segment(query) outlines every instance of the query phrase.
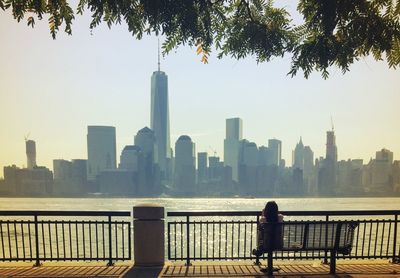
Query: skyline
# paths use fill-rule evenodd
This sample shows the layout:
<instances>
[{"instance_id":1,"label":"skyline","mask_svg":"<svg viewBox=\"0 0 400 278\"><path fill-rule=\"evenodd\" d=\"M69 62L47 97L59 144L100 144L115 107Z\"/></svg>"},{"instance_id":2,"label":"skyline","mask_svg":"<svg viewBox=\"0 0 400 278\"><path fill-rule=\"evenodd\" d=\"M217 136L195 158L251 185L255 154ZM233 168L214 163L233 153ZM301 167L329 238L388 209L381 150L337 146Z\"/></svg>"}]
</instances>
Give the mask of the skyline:
<instances>
[{"instance_id":1,"label":"skyline","mask_svg":"<svg viewBox=\"0 0 400 278\"><path fill-rule=\"evenodd\" d=\"M276 59L269 63L257 64L253 58L238 61L228 58L218 60L215 53L211 53L208 65L202 65L193 48L182 47L162 59L161 69L169 75L169 90L171 134L171 145L183 134L189 135L196 144L196 152L206 151L212 155L214 150L223 159L223 142L226 118L239 117L243 119L243 137L260 145L265 145L271 137L283 141L282 156L290 165L292 151L301 135L305 144L311 146L317 158L325 153L325 132L330 129L331 115L334 121L339 160L350 158L362 158L366 163L379 149L386 148L392 151L397 159L400 152L400 131L396 120L400 118L400 87L396 86L400 77L400 71L387 69L386 62L376 62L366 58L352 65L350 71L344 75L337 69L332 68L330 78L324 81L318 73L305 80L302 75L291 78L285 75L289 70L289 58ZM0 167L12 164L21 166L26 164L24 136L30 132L30 138L37 143L37 164L51 167L53 159L87 158L85 143L87 125L111 125L117 128L117 154L121 153L122 147L133 143L133 137L139 129L150 125L150 74L157 69L157 40L155 36L145 37L140 41L133 39L124 26L115 26L110 30L104 26L94 29L92 37L87 27L90 19L86 16L77 18L71 37L59 32L57 40L51 40L45 20L38 22L34 30L16 22L5 12L0 19L0 32L3 37L0 54L3 65L0 70L0 117L2 146L0 150Z\"/></svg>"}]
</instances>

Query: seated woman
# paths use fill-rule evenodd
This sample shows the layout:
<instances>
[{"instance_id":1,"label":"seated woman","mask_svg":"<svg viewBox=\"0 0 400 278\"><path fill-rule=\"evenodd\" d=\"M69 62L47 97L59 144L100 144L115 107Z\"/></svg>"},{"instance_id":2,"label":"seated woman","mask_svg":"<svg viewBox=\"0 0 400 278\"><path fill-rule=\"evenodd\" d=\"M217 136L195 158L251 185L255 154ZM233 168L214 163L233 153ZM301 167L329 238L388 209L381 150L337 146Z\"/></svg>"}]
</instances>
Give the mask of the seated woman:
<instances>
[{"instance_id":1,"label":"seated woman","mask_svg":"<svg viewBox=\"0 0 400 278\"><path fill-rule=\"evenodd\" d=\"M278 224L279 225L274 225L274 223L283 223L283 215L279 213L278 206L275 201L269 201L265 206L262 212L262 214L259 220L258 235L258 246L257 250L253 250L253 255L260 255L270 249L278 249L282 247L283 243L282 226ZM267 235L272 235L272 237L267 237Z\"/></svg>"},{"instance_id":2,"label":"seated woman","mask_svg":"<svg viewBox=\"0 0 400 278\"><path fill-rule=\"evenodd\" d=\"M265 207L262 211L262 214L260 218L259 223L279 223L283 222L283 217L285 217L281 214L279 214L278 206L275 201L270 201L266 203Z\"/></svg>"},{"instance_id":3,"label":"seated woman","mask_svg":"<svg viewBox=\"0 0 400 278\"><path fill-rule=\"evenodd\" d=\"M279 249L283 247L283 239L282 226L278 224L283 222L283 215L279 213L278 206L275 201L269 201L266 205L259 220L258 235L258 246L257 250L253 250L253 254L260 257L263 253L270 252L270 257L273 250ZM272 271L278 271L281 269L273 266ZM262 272L267 271L267 269L261 269ZM272 266L272 259L271 264Z\"/></svg>"}]
</instances>

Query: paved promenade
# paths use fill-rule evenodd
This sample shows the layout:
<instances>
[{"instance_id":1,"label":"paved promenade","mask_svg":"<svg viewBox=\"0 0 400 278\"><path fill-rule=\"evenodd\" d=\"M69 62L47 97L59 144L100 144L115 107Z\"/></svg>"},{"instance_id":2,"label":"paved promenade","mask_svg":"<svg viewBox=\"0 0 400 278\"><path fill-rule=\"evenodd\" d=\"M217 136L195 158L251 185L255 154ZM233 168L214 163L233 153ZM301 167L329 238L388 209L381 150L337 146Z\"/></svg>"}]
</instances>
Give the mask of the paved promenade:
<instances>
[{"instance_id":1,"label":"paved promenade","mask_svg":"<svg viewBox=\"0 0 400 278\"><path fill-rule=\"evenodd\" d=\"M134 267L130 264L124 263L114 265L116 266L107 267L102 263L46 263L40 267L32 267L30 263L0 263L0 277L63 277L139 277L219 277L266 277L267 275L261 271L259 267L252 264L251 262L246 261L244 262L211 262L195 263L191 266L185 266L181 264L168 262L164 267L154 268ZM316 262L285 262L277 263L276 266L280 267L280 271L274 273L276 277L344 277L348 278L353 277L400 277L400 264L392 264L385 261L347 261L341 262L339 261L337 265L337 275L329 275L329 266Z\"/></svg>"}]
</instances>

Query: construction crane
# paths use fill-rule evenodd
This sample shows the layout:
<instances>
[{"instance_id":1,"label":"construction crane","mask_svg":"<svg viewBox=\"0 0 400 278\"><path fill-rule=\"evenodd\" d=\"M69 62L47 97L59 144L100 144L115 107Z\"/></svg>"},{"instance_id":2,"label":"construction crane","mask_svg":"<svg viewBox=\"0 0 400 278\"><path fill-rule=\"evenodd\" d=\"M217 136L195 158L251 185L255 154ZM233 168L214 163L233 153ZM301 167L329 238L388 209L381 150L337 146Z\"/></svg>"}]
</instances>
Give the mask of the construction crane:
<instances>
[{"instance_id":1,"label":"construction crane","mask_svg":"<svg viewBox=\"0 0 400 278\"><path fill-rule=\"evenodd\" d=\"M213 153L213 156L216 157L217 153L217 151L210 146L209 147L209 151L210 149Z\"/></svg>"}]
</instances>

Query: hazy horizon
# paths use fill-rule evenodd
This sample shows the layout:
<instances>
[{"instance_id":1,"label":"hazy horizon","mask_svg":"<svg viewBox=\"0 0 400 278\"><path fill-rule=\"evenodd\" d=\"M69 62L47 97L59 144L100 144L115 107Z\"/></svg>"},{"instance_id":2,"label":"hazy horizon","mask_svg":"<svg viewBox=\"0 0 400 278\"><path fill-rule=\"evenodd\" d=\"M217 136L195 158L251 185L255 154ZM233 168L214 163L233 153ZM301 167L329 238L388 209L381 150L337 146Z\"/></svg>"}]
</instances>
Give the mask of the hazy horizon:
<instances>
[{"instance_id":1,"label":"hazy horizon","mask_svg":"<svg viewBox=\"0 0 400 278\"><path fill-rule=\"evenodd\" d=\"M314 152L314 157L325 156L326 131L331 129L331 116L334 122L339 159L362 158L365 164L379 149L386 148L394 153L394 159L399 159L400 149L399 110L400 96L400 71L387 68L386 61L377 62L368 57L353 64L344 76L339 69L331 67L329 80L323 80L320 73L313 73L307 81L300 72L294 79L286 75L290 67L290 57L278 58L268 63L257 64L253 57L238 61L228 58L217 60L215 51L209 58L209 64L203 65L194 48L181 47L162 59L161 68L168 75L171 147L182 133L191 136L196 145L196 152L208 151L211 155L215 149L219 157L223 158L223 140L225 136L225 118L238 117L243 118L243 137L260 145L267 145L268 139L275 138L282 140L283 146L282 156L288 165L292 164L292 152L301 135L305 145L309 145ZM60 31L55 41L51 38L46 20L38 21L34 29L26 26L26 22L17 23L8 12L3 12L0 22L0 33L2 37L0 56L3 65L0 69L0 117L1 131L0 167L15 164L20 167L26 164L24 136L30 133L29 139L36 140L37 164L52 168L52 159L64 159L87 158L86 137L88 125L109 125L117 127L117 161L124 146L133 144L133 137L139 129L150 125L150 78L153 71L157 70L157 38L146 36L140 41L133 39L125 25L113 26L110 31L105 24L95 29L92 36L89 29L90 16L77 16L73 26L73 35L69 36Z\"/></svg>"}]
</instances>

